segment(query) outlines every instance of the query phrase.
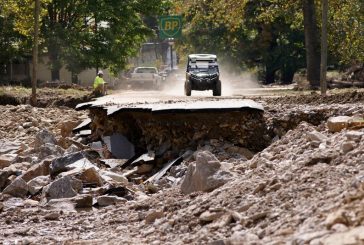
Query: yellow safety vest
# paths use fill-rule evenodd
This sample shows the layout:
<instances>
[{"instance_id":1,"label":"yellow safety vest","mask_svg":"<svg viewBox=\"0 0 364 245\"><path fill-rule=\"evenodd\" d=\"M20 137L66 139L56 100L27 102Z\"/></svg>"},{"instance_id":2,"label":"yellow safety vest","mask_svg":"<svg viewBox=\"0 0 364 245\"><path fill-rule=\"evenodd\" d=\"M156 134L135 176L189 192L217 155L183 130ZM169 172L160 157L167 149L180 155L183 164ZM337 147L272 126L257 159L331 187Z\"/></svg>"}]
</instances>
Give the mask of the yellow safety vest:
<instances>
[{"instance_id":1,"label":"yellow safety vest","mask_svg":"<svg viewBox=\"0 0 364 245\"><path fill-rule=\"evenodd\" d=\"M101 85L103 85L105 83L104 79L98 76L95 77L97 78L95 78L93 86L94 88L95 89Z\"/></svg>"}]
</instances>

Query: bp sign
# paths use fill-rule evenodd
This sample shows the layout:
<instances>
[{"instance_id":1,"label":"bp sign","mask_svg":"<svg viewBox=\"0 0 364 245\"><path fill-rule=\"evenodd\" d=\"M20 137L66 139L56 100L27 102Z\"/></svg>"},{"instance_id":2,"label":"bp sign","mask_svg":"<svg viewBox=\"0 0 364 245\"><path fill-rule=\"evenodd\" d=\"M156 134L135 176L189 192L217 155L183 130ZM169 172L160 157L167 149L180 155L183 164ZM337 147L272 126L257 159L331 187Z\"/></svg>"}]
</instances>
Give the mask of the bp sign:
<instances>
[{"instance_id":1,"label":"bp sign","mask_svg":"<svg viewBox=\"0 0 364 245\"><path fill-rule=\"evenodd\" d=\"M174 38L178 38L181 36L182 32L182 17L180 16L164 16L159 18L159 22L160 36L161 39Z\"/></svg>"}]
</instances>

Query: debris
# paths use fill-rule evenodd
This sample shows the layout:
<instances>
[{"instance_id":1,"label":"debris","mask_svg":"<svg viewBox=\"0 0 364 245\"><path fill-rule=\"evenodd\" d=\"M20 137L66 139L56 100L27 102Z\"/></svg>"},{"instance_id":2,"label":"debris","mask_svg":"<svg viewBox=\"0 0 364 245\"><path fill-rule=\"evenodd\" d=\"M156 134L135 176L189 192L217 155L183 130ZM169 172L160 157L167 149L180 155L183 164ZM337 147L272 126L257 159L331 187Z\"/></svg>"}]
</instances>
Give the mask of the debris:
<instances>
[{"instance_id":1,"label":"debris","mask_svg":"<svg viewBox=\"0 0 364 245\"><path fill-rule=\"evenodd\" d=\"M330 229L333 225L338 224L340 224L349 225L349 221L346 212L343 210L336 210L338 211L329 214L326 219L325 223L328 229Z\"/></svg>"},{"instance_id":2,"label":"debris","mask_svg":"<svg viewBox=\"0 0 364 245\"><path fill-rule=\"evenodd\" d=\"M135 148L133 144L124 136L120 134L113 134L113 135L105 137L102 138L104 143L106 144L108 149L112 154L115 157L121 159L129 159L135 155Z\"/></svg>"},{"instance_id":3,"label":"debris","mask_svg":"<svg viewBox=\"0 0 364 245\"><path fill-rule=\"evenodd\" d=\"M44 219L47 220L58 220L60 216L60 213L58 212L52 212L44 216Z\"/></svg>"},{"instance_id":4,"label":"debris","mask_svg":"<svg viewBox=\"0 0 364 245\"><path fill-rule=\"evenodd\" d=\"M116 196L112 196L105 195L97 197L97 204L101 207L105 206L114 205L119 203L123 203L127 201L126 199L121 197Z\"/></svg>"},{"instance_id":5,"label":"debris","mask_svg":"<svg viewBox=\"0 0 364 245\"><path fill-rule=\"evenodd\" d=\"M103 160L99 160L103 163L109 167L109 168L114 169L118 167L122 167L127 161L126 159L101 159Z\"/></svg>"},{"instance_id":6,"label":"debris","mask_svg":"<svg viewBox=\"0 0 364 245\"><path fill-rule=\"evenodd\" d=\"M72 133L77 133L83 130L86 130L91 128L89 127L91 123L92 122L90 118L88 118L85 120L72 130L74 132Z\"/></svg>"},{"instance_id":7,"label":"debris","mask_svg":"<svg viewBox=\"0 0 364 245\"><path fill-rule=\"evenodd\" d=\"M21 175L22 179L23 179L27 182L39 176L46 176L50 174L49 168L52 161L50 159L46 159L41 162L42 163L36 164L34 165Z\"/></svg>"},{"instance_id":8,"label":"debris","mask_svg":"<svg viewBox=\"0 0 364 245\"><path fill-rule=\"evenodd\" d=\"M18 177L9 185L4 189L2 193L4 194L8 194L12 196L17 197L24 198L28 192L29 188L26 182L20 177Z\"/></svg>"},{"instance_id":9,"label":"debris","mask_svg":"<svg viewBox=\"0 0 364 245\"><path fill-rule=\"evenodd\" d=\"M66 176L56 180L44 188L43 189L43 194L47 199L47 200L63 198L73 197L77 195L77 193L81 191L82 187L82 183L81 181L69 176Z\"/></svg>"},{"instance_id":10,"label":"debris","mask_svg":"<svg viewBox=\"0 0 364 245\"><path fill-rule=\"evenodd\" d=\"M80 160L85 162L87 159L84 158L84 154L81 152L76 152L78 153L73 153L68 155L57 158L53 160L50 166L50 172L51 176L55 176L60 173L69 170L67 167L67 166L72 164Z\"/></svg>"},{"instance_id":11,"label":"debris","mask_svg":"<svg viewBox=\"0 0 364 245\"><path fill-rule=\"evenodd\" d=\"M196 162L189 165L186 175L182 182L181 189L182 193L187 194L198 191L202 191L207 192L211 191L223 185L228 182L232 178L232 174L226 171L220 170L221 165L217 158L211 153L207 151L203 151L201 152L197 152L196 157Z\"/></svg>"},{"instance_id":12,"label":"debris","mask_svg":"<svg viewBox=\"0 0 364 245\"><path fill-rule=\"evenodd\" d=\"M81 173L78 176L79 179L82 180L83 184L86 185L92 185L101 186L103 185L103 181L100 175L96 169L95 167L88 167L84 169L83 169Z\"/></svg>"},{"instance_id":13,"label":"debris","mask_svg":"<svg viewBox=\"0 0 364 245\"><path fill-rule=\"evenodd\" d=\"M180 157L175 160L168 163L158 172L154 175L145 181L145 183L149 183L147 182L153 183L157 182L173 165L179 164L184 160L182 159L184 158Z\"/></svg>"},{"instance_id":14,"label":"debris","mask_svg":"<svg viewBox=\"0 0 364 245\"><path fill-rule=\"evenodd\" d=\"M114 181L118 183L126 184L128 183L128 179L124 176L120 174L119 174L109 171L101 170L100 173L101 177L107 182L110 181Z\"/></svg>"},{"instance_id":15,"label":"debris","mask_svg":"<svg viewBox=\"0 0 364 245\"><path fill-rule=\"evenodd\" d=\"M34 178L27 183L29 187L29 193L32 195L34 195L40 191L44 186L48 185L51 181L50 177L48 176L39 176Z\"/></svg>"},{"instance_id":16,"label":"debris","mask_svg":"<svg viewBox=\"0 0 364 245\"><path fill-rule=\"evenodd\" d=\"M343 129L348 127L349 123L349 122L352 118L348 116L339 116L335 117L332 117L328 119L327 124L329 131L335 133L335 132L339 132Z\"/></svg>"},{"instance_id":17,"label":"debris","mask_svg":"<svg viewBox=\"0 0 364 245\"><path fill-rule=\"evenodd\" d=\"M1 169L5 168L9 166L15 161L18 156L17 154L2 154L4 155L0 155L0 169Z\"/></svg>"},{"instance_id":18,"label":"debris","mask_svg":"<svg viewBox=\"0 0 364 245\"><path fill-rule=\"evenodd\" d=\"M48 144L55 145L57 144L57 142L56 138L53 133L45 129L43 129L36 134L36 138L34 144L35 148L38 148L48 143Z\"/></svg>"},{"instance_id":19,"label":"debris","mask_svg":"<svg viewBox=\"0 0 364 245\"><path fill-rule=\"evenodd\" d=\"M149 224L156 222L154 221L161 218L164 217L164 212L162 211L156 210L152 210L148 212L145 218L145 222Z\"/></svg>"}]
</instances>

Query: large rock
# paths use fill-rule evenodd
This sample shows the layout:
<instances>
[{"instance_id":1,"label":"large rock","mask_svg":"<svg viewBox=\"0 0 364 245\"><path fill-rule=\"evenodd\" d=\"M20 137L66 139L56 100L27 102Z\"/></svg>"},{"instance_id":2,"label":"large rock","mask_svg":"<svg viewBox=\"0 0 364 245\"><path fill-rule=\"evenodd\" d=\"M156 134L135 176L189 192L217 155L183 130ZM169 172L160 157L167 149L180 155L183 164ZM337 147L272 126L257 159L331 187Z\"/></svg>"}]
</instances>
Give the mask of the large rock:
<instances>
[{"instance_id":1,"label":"large rock","mask_svg":"<svg viewBox=\"0 0 364 245\"><path fill-rule=\"evenodd\" d=\"M100 206L105 206L114 205L121 202L123 203L127 201L126 199L121 197L116 196L112 196L105 195L97 197L97 204Z\"/></svg>"},{"instance_id":2,"label":"large rock","mask_svg":"<svg viewBox=\"0 0 364 245\"><path fill-rule=\"evenodd\" d=\"M189 165L186 175L182 182L181 189L182 193L187 194L198 191L202 191L207 192L211 191L223 185L231 179L232 175L230 172L225 171L221 170L221 165L217 158L211 153L207 151L197 152L196 157L196 162Z\"/></svg>"},{"instance_id":3,"label":"large rock","mask_svg":"<svg viewBox=\"0 0 364 245\"><path fill-rule=\"evenodd\" d=\"M72 133L72 131L78 124L79 126L79 122L75 121L63 121L65 122L61 122L58 126L61 131L62 138L63 137L69 137Z\"/></svg>"},{"instance_id":4,"label":"large rock","mask_svg":"<svg viewBox=\"0 0 364 245\"><path fill-rule=\"evenodd\" d=\"M14 173L11 171L1 171L0 169L0 190L1 190L8 185L10 181L9 180L8 178Z\"/></svg>"},{"instance_id":5,"label":"large rock","mask_svg":"<svg viewBox=\"0 0 364 245\"><path fill-rule=\"evenodd\" d=\"M91 167L84 169L78 177L83 183L90 184L94 184L98 186L102 186L103 185L103 181L101 177L95 167Z\"/></svg>"},{"instance_id":6,"label":"large rock","mask_svg":"<svg viewBox=\"0 0 364 245\"><path fill-rule=\"evenodd\" d=\"M31 180L27 183L28 185L30 194L34 195L35 194L39 192L43 187L49 184L51 180L49 176L39 176Z\"/></svg>"},{"instance_id":7,"label":"large rock","mask_svg":"<svg viewBox=\"0 0 364 245\"><path fill-rule=\"evenodd\" d=\"M329 131L334 133L336 132L340 132L342 129L347 128L349 123L352 118L348 116L338 116L336 117L332 117L328 119L327 124Z\"/></svg>"},{"instance_id":8,"label":"large rock","mask_svg":"<svg viewBox=\"0 0 364 245\"><path fill-rule=\"evenodd\" d=\"M91 195L84 194L82 195L78 195L70 198L54 199L50 200L44 207L51 210L64 210L73 211L77 208L91 208L93 203L93 199Z\"/></svg>"},{"instance_id":9,"label":"large rock","mask_svg":"<svg viewBox=\"0 0 364 245\"><path fill-rule=\"evenodd\" d=\"M40 155L38 155L40 159L50 158L52 155L55 159L55 157L59 157L63 155L65 151L60 147L60 146L48 143L46 143L38 148L39 154Z\"/></svg>"},{"instance_id":10,"label":"large rock","mask_svg":"<svg viewBox=\"0 0 364 245\"><path fill-rule=\"evenodd\" d=\"M0 155L7 154L14 154L18 153L22 150L22 146L20 142L14 141L0 140Z\"/></svg>"},{"instance_id":11,"label":"large rock","mask_svg":"<svg viewBox=\"0 0 364 245\"><path fill-rule=\"evenodd\" d=\"M43 189L43 194L47 199L47 200L63 198L68 198L76 196L78 192L82 191L82 183L81 181L69 176L66 176L56 180L47 186Z\"/></svg>"},{"instance_id":12,"label":"large rock","mask_svg":"<svg viewBox=\"0 0 364 245\"><path fill-rule=\"evenodd\" d=\"M51 144L56 145L57 143L56 137L49 131L45 129L42 130L38 132L40 133L37 133L36 138L34 144L34 146L36 149L48 143Z\"/></svg>"},{"instance_id":13,"label":"large rock","mask_svg":"<svg viewBox=\"0 0 364 245\"><path fill-rule=\"evenodd\" d=\"M9 166L13 163L14 163L18 155L16 154L3 154L5 155L0 155L0 169L1 169L5 168Z\"/></svg>"},{"instance_id":14,"label":"large rock","mask_svg":"<svg viewBox=\"0 0 364 245\"><path fill-rule=\"evenodd\" d=\"M329 230L333 225L337 224L341 224L348 225L349 223L349 221L347 215L345 211L340 209L335 212L329 214L326 219L325 222L326 225Z\"/></svg>"},{"instance_id":15,"label":"large rock","mask_svg":"<svg viewBox=\"0 0 364 245\"><path fill-rule=\"evenodd\" d=\"M344 232L337 232L333 234L330 234L320 239L318 243L315 244L330 245L334 244L337 245L360 244L363 244L364 238L364 226L359 226Z\"/></svg>"},{"instance_id":16,"label":"large rock","mask_svg":"<svg viewBox=\"0 0 364 245\"><path fill-rule=\"evenodd\" d=\"M84 159L84 156L82 152L76 152L78 153L73 153L65 156L54 159L50 165L50 172L51 176L55 176L60 173L68 170L70 169L66 167L82 159Z\"/></svg>"},{"instance_id":17,"label":"large rock","mask_svg":"<svg viewBox=\"0 0 364 245\"><path fill-rule=\"evenodd\" d=\"M49 168L51 163L51 160L47 159L45 161L44 159L41 163L37 164L34 165L30 168L23 174L21 176L24 181L28 182L33 179L39 176L45 176L50 174Z\"/></svg>"},{"instance_id":18,"label":"large rock","mask_svg":"<svg viewBox=\"0 0 364 245\"><path fill-rule=\"evenodd\" d=\"M26 182L20 177L18 177L9 185L3 190L3 194L8 194L12 196L17 197L23 198L27 195L29 188Z\"/></svg>"},{"instance_id":19,"label":"large rock","mask_svg":"<svg viewBox=\"0 0 364 245\"><path fill-rule=\"evenodd\" d=\"M326 136L319 132L315 130L311 132L309 132L307 133L307 137L310 141L321 142L325 142L328 138Z\"/></svg>"}]
</instances>

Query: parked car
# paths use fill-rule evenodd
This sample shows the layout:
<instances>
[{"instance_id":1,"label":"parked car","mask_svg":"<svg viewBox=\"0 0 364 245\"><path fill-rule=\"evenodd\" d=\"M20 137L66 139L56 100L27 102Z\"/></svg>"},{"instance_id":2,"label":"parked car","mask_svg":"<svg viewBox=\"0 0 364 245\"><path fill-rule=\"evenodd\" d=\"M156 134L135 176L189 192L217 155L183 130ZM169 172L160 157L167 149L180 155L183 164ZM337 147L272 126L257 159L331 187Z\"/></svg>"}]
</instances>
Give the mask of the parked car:
<instances>
[{"instance_id":1,"label":"parked car","mask_svg":"<svg viewBox=\"0 0 364 245\"><path fill-rule=\"evenodd\" d=\"M186 74L185 86L184 87L186 96L191 96L191 91L194 90L204 91L205 90L213 90L213 96L221 96L221 85L219 69L217 61L217 56L212 54L190 54L188 57L188 61L187 65Z\"/></svg>"}]
</instances>

